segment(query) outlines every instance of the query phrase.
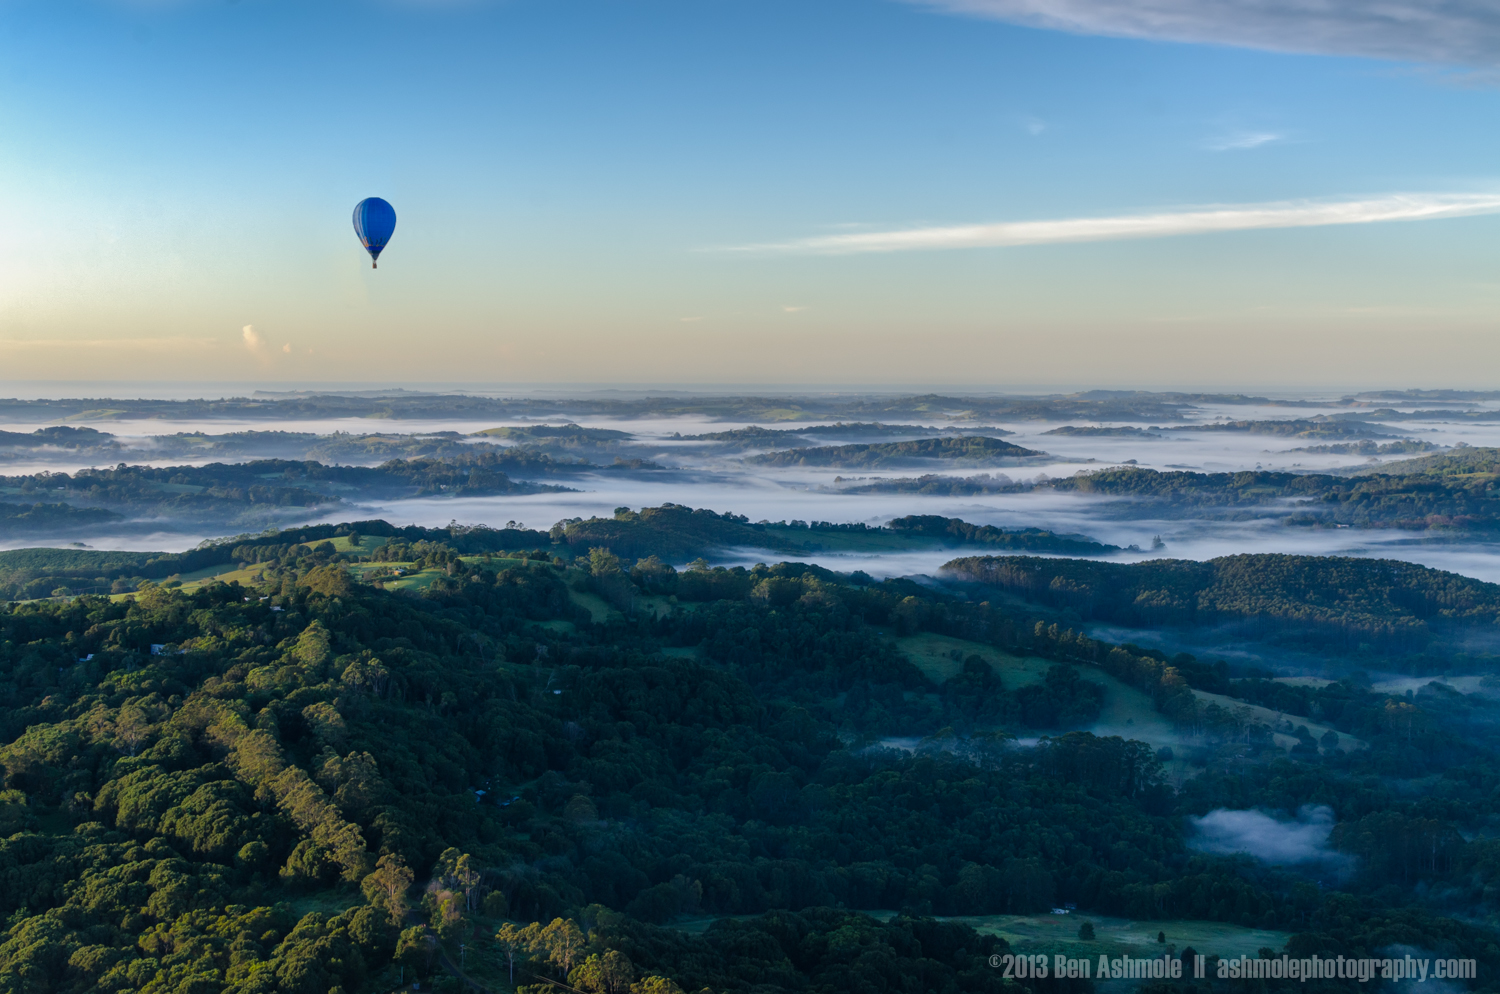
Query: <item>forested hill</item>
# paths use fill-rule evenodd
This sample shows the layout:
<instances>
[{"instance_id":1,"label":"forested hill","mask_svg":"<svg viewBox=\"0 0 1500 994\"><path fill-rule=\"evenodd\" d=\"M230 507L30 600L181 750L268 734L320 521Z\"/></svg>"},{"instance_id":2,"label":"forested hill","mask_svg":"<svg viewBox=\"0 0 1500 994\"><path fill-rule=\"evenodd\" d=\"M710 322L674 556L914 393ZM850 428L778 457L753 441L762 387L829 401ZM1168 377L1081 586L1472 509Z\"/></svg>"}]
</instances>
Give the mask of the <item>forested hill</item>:
<instances>
[{"instance_id":1,"label":"forested hill","mask_svg":"<svg viewBox=\"0 0 1500 994\"><path fill-rule=\"evenodd\" d=\"M1242 716L1196 699L1183 678L1223 680L1222 668L1110 646L904 581L875 582L802 565L676 572L651 557L632 565L600 548L578 562L465 556L425 540L405 548L438 574L420 594L387 593L358 582L349 554L285 545L254 587L216 582L189 593L149 584L131 599L85 598L0 607L0 912L0 990L12 993L375 994L418 979L425 989L458 989L445 975L459 959L493 991L517 981L535 993L556 981L584 994L986 992L1086 994L1087 982L1004 982L986 959L1009 951L1005 941L929 916L1035 913L1069 901L1088 913L1287 930L1293 955L1362 953L1394 941L1480 959L1480 970L1500 969L1500 947L1492 930L1441 916L1492 913L1500 870L1493 843L1459 837L1500 814L1492 791L1449 792L1437 817L1410 793L1429 781L1495 782L1493 723L1477 704L1440 692L1398 702L1346 684L1328 686L1309 707L1369 747L1348 752L1301 729L1290 753ZM1362 868L1338 886L1191 848L1188 818L1224 805L1334 805L1342 855ZM1103 690L1076 667L1104 669L1202 742L1193 777L1174 790L1151 746L1067 730L1097 719ZM976 651L943 683L934 683L905 656L895 636L973 639ZM1025 655L1049 661L1044 681L1016 685L999 662ZM699 934L664 928L686 915L721 919ZM877 747L893 735L928 737L913 753ZM1005 744L1026 730L1053 736L1025 749ZM598 621L591 597L624 606ZM886 923L848 909L900 910ZM1382 787L1381 774L1404 778L1402 791ZM668 609L635 609L654 596Z\"/></svg>"},{"instance_id":2,"label":"forested hill","mask_svg":"<svg viewBox=\"0 0 1500 994\"><path fill-rule=\"evenodd\" d=\"M117 534L124 519L149 520L153 532L167 524L192 527L245 528L305 519L344 502L345 498L406 498L431 495L484 495L558 492L567 487L512 480L501 467L513 458L505 453L479 453L463 460L395 459L376 467L326 465L317 461L270 459L231 464L162 467L118 465L112 468L80 470L74 473L39 473L0 477L0 534L59 532L75 535L100 531L105 522ZM547 458L527 460L534 469L554 466Z\"/></svg>"},{"instance_id":3,"label":"forested hill","mask_svg":"<svg viewBox=\"0 0 1500 994\"><path fill-rule=\"evenodd\" d=\"M1456 836L1495 815L1491 792L1446 801L1442 822L1423 822L1417 800L1382 789L1376 770L1412 779L1491 776L1486 726L1441 695L1403 704L1391 723L1386 699L1342 684L1317 701L1321 715L1371 744L1350 754L1325 741L1285 753L1262 728L1195 700L1180 675L1217 672L1111 647L897 580L876 584L801 565L674 572L651 558L630 567L602 549L576 563L459 556L452 548L419 542L440 573L420 596L386 593L354 581L347 555L298 546L265 565L263 585L209 584L189 593L148 585L130 600L93 597L0 607L0 912L0 989L11 993L374 994L413 980L440 991L459 958L492 989L509 989L508 953L532 992L555 980L585 994L712 992L1087 992L1086 982L1005 982L986 960L1009 950L1003 940L928 916L1043 912L1062 901L1091 912L1140 919L1197 919L1294 932L1292 952L1354 953L1399 939L1500 967L1500 948L1487 928L1440 917L1445 906L1485 914L1497 875L1490 844ZM1336 804L1346 849L1370 867L1338 890L1323 890L1297 875L1191 849L1186 814L1273 802ZM1188 728L1216 723L1196 779L1174 792L1156 752L1142 743L1063 730L1097 718L1101 689L1073 666L1102 666ZM954 676L934 684L906 658L891 635L923 632L983 640ZM587 596L632 601L669 588L677 606L592 620ZM1043 683L1009 686L994 664L1014 652L1052 660ZM930 737L913 753L871 747L892 734ZM699 935L663 928L684 915L722 918ZM1007 737L1030 728L1054 733L1035 748L1007 748ZM847 909L901 909L885 924Z\"/></svg>"},{"instance_id":4,"label":"forested hill","mask_svg":"<svg viewBox=\"0 0 1500 994\"><path fill-rule=\"evenodd\" d=\"M1390 438L1400 433L1385 426L1348 418L1320 416L1308 419L1270 420L1241 420L1178 426L1164 430L1176 432L1241 433L1312 439L1345 440L1368 438Z\"/></svg>"},{"instance_id":5,"label":"forested hill","mask_svg":"<svg viewBox=\"0 0 1500 994\"><path fill-rule=\"evenodd\" d=\"M1061 535L1041 529L1000 529L932 515L916 515L893 519L886 527L813 521L750 522L746 516L666 504L634 511L620 507L612 518L568 519L553 528L551 538L580 553L598 545L630 557L658 556L677 563L702 555L740 549L799 554L828 550L891 550L975 546L1076 555L1104 555L1119 549L1078 535Z\"/></svg>"},{"instance_id":6,"label":"forested hill","mask_svg":"<svg viewBox=\"0 0 1500 994\"><path fill-rule=\"evenodd\" d=\"M113 436L89 427L50 426L27 433L0 430L0 448L33 449L47 447L63 449L100 448L115 445Z\"/></svg>"},{"instance_id":7,"label":"forested hill","mask_svg":"<svg viewBox=\"0 0 1500 994\"><path fill-rule=\"evenodd\" d=\"M1203 562L1161 559L1130 564L1028 557L987 556L955 559L944 566L945 572L1044 604L1070 609L1083 618L1136 627L1242 625L1248 630L1315 647L1349 650L1363 645L1386 652L1420 652L1436 639L1493 641L1500 637L1500 586L1398 560L1284 555L1236 555Z\"/></svg>"},{"instance_id":8,"label":"forested hill","mask_svg":"<svg viewBox=\"0 0 1500 994\"><path fill-rule=\"evenodd\" d=\"M905 438L914 436L951 437L974 436L1002 437L1015 433L990 426L928 426L904 424L862 423L840 423L812 425L797 428L773 429L756 426L685 436L681 440L710 442L722 447L741 449L767 449L803 447L822 438L852 439Z\"/></svg>"},{"instance_id":9,"label":"forested hill","mask_svg":"<svg viewBox=\"0 0 1500 994\"><path fill-rule=\"evenodd\" d=\"M997 439L983 436L931 438L900 442L868 443L792 449L766 453L746 459L749 463L768 466L812 466L834 468L867 469L919 465L941 460L961 465L998 464L1011 460L1042 456L1043 453Z\"/></svg>"},{"instance_id":10,"label":"forested hill","mask_svg":"<svg viewBox=\"0 0 1500 994\"><path fill-rule=\"evenodd\" d=\"M587 555L591 548L602 547L635 559L654 555L678 563L731 550L759 550L767 553L804 554L826 550L894 551L966 547L1084 556L1109 554L1119 549L1082 536L1062 535L1039 529L999 529L936 516L911 516L893 521L886 527L799 521L751 524L745 516L669 504L635 511L621 507L611 518L567 519L542 532L515 524L505 528L453 525L444 528L396 527L382 520L300 526L209 542L185 553L111 551L43 548L0 551L0 601L32 599L54 594L125 593L147 580L163 581L205 570L223 571L238 563L256 563L298 554L293 550L355 535L413 543L439 543L463 554L476 555L525 550L539 557ZM76 513L104 515L104 511L90 510Z\"/></svg>"},{"instance_id":11,"label":"forested hill","mask_svg":"<svg viewBox=\"0 0 1500 994\"><path fill-rule=\"evenodd\" d=\"M1131 467L1116 468L1048 481L1043 485L1059 491L1131 499L1130 514L1142 513L1144 503L1155 512L1177 516L1208 513L1271 513L1295 525L1347 525L1376 528L1495 530L1500 527L1500 478L1495 471L1495 450L1473 450L1461 455L1443 455L1398 462L1358 477L1255 471L1229 473L1167 472Z\"/></svg>"},{"instance_id":12,"label":"forested hill","mask_svg":"<svg viewBox=\"0 0 1500 994\"><path fill-rule=\"evenodd\" d=\"M1466 476L1492 479L1500 474L1500 448L1463 446L1447 452L1389 463L1371 472L1379 475L1414 476L1421 474L1440 476Z\"/></svg>"},{"instance_id":13,"label":"forested hill","mask_svg":"<svg viewBox=\"0 0 1500 994\"><path fill-rule=\"evenodd\" d=\"M443 951L466 941L472 969L504 918L574 929L576 958L539 936L521 965L593 994L619 990L607 977L666 976L690 990L885 990L914 974L939 991L1000 991L985 958L1005 944L921 914L1044 909L1073 880L1119 910L1160 902L1129 881L1082 883L1128 846L1244 893L1257 914L1281 914L1286 902L1187 852L1179 830L1159 810L1166 799L1149 749L1085 736L987 773L941 753L920 762L851 753L839 743L840 729L868 736L1007 715L1017 699L977 672L939 693L865 620L888 620L911 588L840 588L803 571L763 572L725 600L706 585L701 609L658 621L591 626L555 567L482 569L459 562L421 599L354 586L340 565L312 551L286 564L265 594L222 583L188 595L151 586L130 603L89 598L0 610L0 764L5 772L0 870L9 934L0 948L0 986L10 991L364 992L443 973ZM883 953L860 968L861 983L801 945L837 933ZM694 940L652 927L682 914L750 914L785 908L784 914L725 924ZM964 843L957 827L993 824L1004 811L1027 845L991 833ZM891 926L827 908L908 907ZM1087 841L1062 825L1062 812L1092 811ZM842 844L809 846L804 837L837 829ZM1055 774L1086 756L1087 774L1071 781ZM699 648L694 658L662 655L662 644ZM608 582L613 574L597 565L576 577ZM679 990L662 978L649 994Z\"/></svg>"}]
</instances>

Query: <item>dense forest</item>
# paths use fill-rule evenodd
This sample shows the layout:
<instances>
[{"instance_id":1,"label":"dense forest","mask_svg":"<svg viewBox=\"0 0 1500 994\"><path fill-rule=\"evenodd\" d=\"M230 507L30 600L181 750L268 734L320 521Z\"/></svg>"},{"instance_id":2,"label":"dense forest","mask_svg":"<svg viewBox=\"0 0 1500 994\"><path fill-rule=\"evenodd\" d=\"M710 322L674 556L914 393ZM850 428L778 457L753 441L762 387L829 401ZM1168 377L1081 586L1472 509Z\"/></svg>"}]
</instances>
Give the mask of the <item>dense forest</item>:
<instances>
[{"instance_id":1,"label":"dense forest","mask_svg":"<svg viewBox=\"0 0 1500 994\"><path fill-rule=\"evenodd\" d=\"M1492 654L1500 645L1500 586L1399 560L1260 554L1243 554L1202 561L1159 559L1130 564L1030 557L986 556L954 559L944 569L954 576L1053 607L1066 608L1081 618L1134 627L1234 626L1252 634L1323 651L1406 654L1474 644Z\"/></svg>"},{"instance_id":2,"label":"dense forest","mask_svg":"<svg viewBox=\"0 0 1500 994\"><path fill-rule=\"evenodd\" d=\"M949 495L1051 491L1112 499L1094 510L1117 519L1150 516L1170 518L1273 518L1295 527L1341 527L1490 532L1500 527L1500 448L1459 448L1361 470L1357 475L1251 470L1221 473L1147 469L1128 465L1078 473L1069 477L1014 480L1000 473L964 477L934 474L904 478L835 478L834 489L848 493L901 493ZM1346 451L1352 454L1395 454L1425 451L1428 443L1401 441L1382 443L1367 441L1313 447L1304 451ZM773 456L789 458L795 450Z\"/></svg>"},{"instance_id":3,"label":"dense forest","mask_svg":"<svg viewBox=\"0 0 1500 994\"><path fill-rule=\"evenodd\" d=\"M1275 518L1292 527L1343 527L1488 532L1500 528L1500 450L1471 448L1395 462L1351 476L1254 470L1225 473L1205 473L1188 470L1164 471L1127 466L1079 473L1069 477L1017 481L1000 474L965 477L930 475L914 478L837 478L834 485L839 492L961 495L1050 491L1111 499L1095 508L1096 513L1118 518L1153 516L1168 518ZM1398 442L1385 451L1420 451L1419 443Z\"/></svg>"},{"instance_id":4,"label":"dense forest","mask_svg":"<svg viewBox=\"0 0 1500 994\"><path fill-rule=\"evenodd\" d=\"M1086 990L1088 980L1003 980L987 959L1013 947L948 916L1043 912L1062 903L1096 915L1284 930L1290 954L1373 955L1393 944L1479 960L1481 979L1500 969L1500 943L1483 918L1500 910L1500 853L1486 831L1500 816L1494 704L1435 684L1401 697L1349 682L1289 689L1282 711L1330 728L1320 740L1295 727L1293 740L1198 691L1259 703L1287 686L1218 662L1094 640L1019 607L946 589L795 564L674 570L659 549L595 546L579 553L546 533L511 530L540 547L501 555L491 532L421 533L363 523L243 537L226 550L256 579L17 603L0 608L0 816L5 934L0 944L0 991L373 993L413 981L457 991L460 972L495 990L563 985L585 993ZM1222 807L1290 809L1325 805L1337 820L1323 866L1281 867L1195 848L1191 818ZM1129 688L1183 735L1185 760L1132 739L1090 732L1110 682ZM1223 595L1317 598L1322 573L1243 558L1219 584ZM1483 615L1495 603L1489 587L1441 590L1408 577L1390 585L1389 599L1415 617ZM911 661L902 638L963 639L975 649L939 681ZM391 592L360 581L397 562L430 578L425 587ZM1019 682L1005 660L1041 660L1043 678ZM125 554L99 554L126 571L163 568ZM692 529L692 511L659 519ZM906 527L956 529L941 518ZM1422 607L1400 592L1431 590Z\"/></svg>"},{"instance_id":5,"label":"dense forest","mask_svg":"<svg viewBox=\"0 0 1500 994\"><path fill-rule=\"evenodd\" d=\"M101 508L78 508L63 502L52 503L38 502L30 504L24 503L16 504L0 502L0 534L18 534L62 531L82 528L87 529L120 520L122 516L114 512Z\"/></svg>"},{"instance_id":6,"label":"dense forest","mask_svg":"<svg viewBox=\"0 0 1500 994\"><path fill-rule=\"evenodd\" d=\"M265 553L243 553L246 548L271 549L317 543L352 531L379 539L393 538L405 543L440 543L468 556L544 548L548 554L573 558L601 545L633 557L656 555L679 562L736 548L750 548L789 554L810 553L828 548L947 549L966 546L1073 555L1104 555L1117 549L1081 536L1067 536L1037 529L1002 529L933 516L914 516L895 520L886 527L813 521L749 522L745 516L669 504L635 511L620 507L611 518L565 519L546 532L512 524L508 527L450 525L444 528L396 527L382 520L304 526L270 534L275 540L247 533L181 553L119 552L79 549L26 549L0 552L0 599L27 600L60 593L121 593L135 590L144 580L168 581L180 575L226 567L243 559L259 562ZM107 515L109 511L71 509L61 514Z\"/></svg>"},{"instance_id":7,"label":"dense forest","mask_svg":"<svg viewBox=\"0 0 1500 994\"><path fill-rule=\"evenodd\" d=\"M70 450L83 449L98 450L107 447L118 447L112 435L88 427L50 426L27 433L0 430L0 448L35 449L46 447Z\"/></svg>"},{"instance_id":8,"label":"dense forest","mask_svg":"<svg viewBox=\"0 0 1500 994\"><path fill-rule=\"evenodd\" d=\"M1496 450L1474 448L1398 462L1351 477L1280 472L1248 471L1232 473L1167 472L1123 466L1042 483L1056 491L1130 499L1115 509L1116 513L1207 514L1268 514L1283 518L1289 525L1490 531L1500 527L1500 477Z\"/></svg>"},{"instance_id":9,"label":"dense forest","mask_svg":"<svg viewBox=\"0 0 1500 994\"><path fill-rule=\"evenodd\" d=\"M314 461L258 460L243 463L169 467L131 466L81 470L74 473L41 473L0 477L0 507L0 529L36 531L64 524L79 527L128 517L214 525L243 526L302 519L344 501L345 495L371 497L412 497L430 495L484 495L553 492L568 489L555 485L513 481L500 467L515 461L502 454L481 453L462 460L396 459L375 467L325 465Z\"/></svg>"}]
</instances>

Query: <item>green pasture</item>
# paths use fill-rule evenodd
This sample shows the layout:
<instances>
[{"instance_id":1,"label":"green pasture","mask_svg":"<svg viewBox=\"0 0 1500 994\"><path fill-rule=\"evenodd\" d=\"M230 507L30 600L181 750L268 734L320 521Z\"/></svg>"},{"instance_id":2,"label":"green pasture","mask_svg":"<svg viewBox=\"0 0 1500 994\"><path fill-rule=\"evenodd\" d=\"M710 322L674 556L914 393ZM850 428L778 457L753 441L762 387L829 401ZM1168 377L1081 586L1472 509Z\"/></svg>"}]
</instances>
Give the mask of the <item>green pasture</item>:
<instances>
[{"instance_id":1,"label":"green pasture","mask_svg":"<svg viewBox=\"0 0 1500 994\"><path fill-rule=\"evenodd\" d=\"M1005 686L1010 689L1041 682L1052 662L1034 657L1018 657L1007 654L991 645L930 633L922 633L895 640L897 648L933 682L940 684L962 672L964 659L976 654L983 658L1001 678Z\"/></svg>"},{"instance_id":2,"label":"green pasture","mask_svg":"<svg viewBox=\"0 0 1500 994\"><path fill-rule=\"evenodd\" d=\"M1281 951L1291 933L1216 922L1177 920L1154 921L1119 918L1076 912L1064 915L1044 914L937 917L941 920L960 922L982 933L997 935L1021 953L1066 946L1068 955L1094 957L1100 955L1146 957L1159 955L1171 948L1179 952L1189 945L1201 955L1215 954L1226 958L1243 954L1254 957L1262 947ZM691 934L703 933L717 920L752 920L756 915L698 916L677 919L672 927ZM1096 938L1092 941L1078 940L1077 931L1084 920L1093 922ZM882 922L893 918L897 912L887 909L860 911ZM1164 943L1157 943L1158 932L1166 935Z\"/></svg>"},{"instance_id":3,"label":"green pasture","mask_svg":"<svg viewBox=\"0 0 1500 994\"><path fill-rule=\"evenodd\" d=\"M963 660L979 654L1001 678L1005 686L1011 690L1041 682L1054 661L1010 655L990 645L931 633L923 633L895 640L899 650L930 679L940 684L962 672ZM1194 745L1193 739L1180 733L1165 716L1157 712L1151 696L1122 682L1095 666L1077 665L1079 677L1105 687L1106 693L1098 722L1090 729L1099 735L1114 735L1143 741L1155 747ZM1194 690L1196 697L1229 709L1246 708L1251 719L1277 728L1287 716L1223 696ZM1329 729L1325 725L1293 717L1293 725L1305 724L1316 739ZM1286 749L1296 744L1296 737L1276 732L1276 744ZM1343 748L1365 748L1365 742L1340 733ZM1185 766L1179 773L1190 775Z\"/></svg>"},{"instance_id":4,"label":"green pasture","mask_svg":"<svg viewBox=\"0 0 1500 994\"><path fill-rule=\"evenodd\" d=\"M1291 933L1213 922L1176 920L1156 921L1134 920L1074 912L1070 914L967 916L948 919L970 925L980 932L999 936L1022 952L1029 946L1069 944L1069 955L1113 955L1154 956L1173 946L1179 952L1188 945L1201 955L1237 956L1241 954L1255 956L1260 948L1282 949ZM1096 939L1088 942L1078 940L1078 929L1084 920L1093 922ZM1165 933L1166 943L1157 943L1158 933Z\"/></svg>"},{"instance_id":5,"label":"green pasture","mask_svg":"<svg viewBox=\"0 0 1500 994\"><path fill-rule=\"evenodd\" d=\"M1292 715L1288 715L1263 707L1246 703L1226 696L1195 690L1194 694L1201 700L1212 702L1230 710L1247 709L1250 719L1276 728L1288 719L1294 726L1305 725L1312 736L1317 739L1330 730L1330 726ZM1367 749L1367 743L1345 733L1338 733L1341 741L1341 749ZM1288 749L1297 744L1297 737L1277 732L1275 736L1276 744Z\"/></svg>"},{"instance_id":6,"label":"green pasture","mask_svg":"<svg viewBox=\"0 0 1500 994\"><path fill-rule=\"evenodd\" d=\"M568 586L568 596L573 603L588 610L592 621L596 623L602 623L608 620L612 613L617 613L609 604L596 594L589 592L582 592Z\"/></svg>"}]
</instances>

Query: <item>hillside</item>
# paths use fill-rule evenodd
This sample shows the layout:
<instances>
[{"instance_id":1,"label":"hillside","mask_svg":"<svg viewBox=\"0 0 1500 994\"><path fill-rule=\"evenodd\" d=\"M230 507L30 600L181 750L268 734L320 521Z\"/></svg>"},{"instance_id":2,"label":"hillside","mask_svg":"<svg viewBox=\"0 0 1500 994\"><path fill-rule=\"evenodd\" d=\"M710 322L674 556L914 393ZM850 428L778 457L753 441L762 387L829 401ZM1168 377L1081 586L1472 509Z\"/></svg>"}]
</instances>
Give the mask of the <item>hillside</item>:
<instances>
[{"instance_id":1,"label":"hillside","mask_svg":"<svg viewBox=\"0 0 1500 994\"><path fill-rule=\"evenodd\" d=\"M968 546L1075 555L1102 555L1118 550L1083 536L1064 536L1040 529L1002 529L928 515L898 519L886 527L812 522L750 523L745 516L668 504L657 508L621 509L611 518L567 519L547 530L451 525L445 528L397 527L382 520L292 527L211 542L185 553L42 549L0 550L0 600L41 598L63 588L71 594L133 591L144 580L165 580L184 574L279 558L300 547L311 548L325 541L346 542L351 534L384 540L439 543L471 556L530 549L540 555L573 558L598 547L631 559L655 555L676 563L735 550L757 550L771 554L793 554L823 551L900 551Z\"/></svg>"},{"instance_id":2,"label":"hillside","mask_svg":"<svg viewBox=\"0 0 1500 994\"><path fill-rule=\"evenodd\" d=\"M1372 472L1379 475L1402 476L1413 476L1420 475L1486 477L1493 478L1500 475L1500 448L1484 447L1462 447L1447 452L1388 463Z\"/></svg>"},{"instance_id":3,"label":"hillside","mask_svg":"<svg viewBox=\"0 0 1500 994\"><path fill-rule=\"evenodd\" d=\"M1247 631L1344 651L1366 644L1397 652L1424 650L1435 638L1473 634L1490 640L1500 633L1500 586L1396 560L1280 555L1237 555L1203 562L1163 559L1131 564L999 556L960 558L945 564L944 571L958 578L990 586L1042 604L1070 609L1083 618L1136 627L1241 625Z\"/></svg>"},{"instance_id":4,"label":"hillside","mask_svg":"<svg viewBox=\"0 0 1500 994\"><path fill-rule=\"evenodd\" d=\"M329 465L310 460L259 459L244 463L159 467L120 464L113 468L80 470L74 473L35 473L0 478L0 535L53 531L75 537L97 533L101 526L124 519L150 519L154 531L166 526L234 530L307 519L349 499L544 493L568 489L554 485L512 480L501 467L522 461L504 453L480 453L461 460L393 459L375 467ZM555 466L547 456L531 457L544 470Z\"/></svg>"},{"instance_id":5,"label":"hillside","mask_svg":"<svg viewBox=\"0 0 1500 994\"><path fill-rule=\"evenodd\" d=\"M1120 467L1044 482L1055 491L1130 499L1108 513L1135 515L1149 513L1181 517L1205 514L1242 513L1283 518L1289 525L1312 526L1346 525L1363 528L1437 529L1490 531L1500 528L1500 484L1493 473L1474 471L1465 476L1462 467L1481 467L1494 457L1443 454L1402 461L1356 476L1259 471L1207 473Z\"/></svg>"},{"instance_id":6,"label":"hillside","mask_svg":"<svg viewBox=\"0 0 1500 994\"><path fill-rule=\"evenodd\" d=\"M1344 440L1366 438L1387 438L1401 433L1382 425L1341 417L1320 417L1311 419L1222 421L1203 424L1177 426L1166 430L1179 432L1241 433L1296 438Z\"/></svg>"},{"instance_id":7,"label":"hillside","mask_svg":"<svg viewBox=\"0 0 1500 994\"><path fill-rule=\"evenodd\" d=\"M1002 988L984 958L1014 947L939 916L1042 914L1064 900L1097 915L1288 931L1290 950L1357 949L1393 933L1500 968L1494 931L1440 914L1493 907L1489 841L1459 836L1499 815L1492 792L1448 795L1438 817L1409 792L1473 763L1464 776L1493 776L1494 705L1433 686L1402 702L1344 682L1315 689L1232 679L1225 665L1097 642L1019 614L899 580L876 583L803 565L677 571L650 557L632 565L600 549L579 560L463 554L455 546L397 533L367 554L345 524L336 543L242 545L266 554L244 580L0 607L0 873L4 874L0 983L11 991L374 994L413 980L442 991L460 956L479 983L508 990L508 949L526 981L565 983L581 993L898 991L914 975L929 989L992 994ZM1193 850L1190 821L1232 797L1238 805L1332 803L1341 816L1335 843L1369 869L1324 890L1299 876ZM1110 694L1132 700L1109 720L1169 728L1185 759L1130 740L1076 730L1100 719ZM1271 729L1233 695L1262 699L1270 687L1284 714L1317 713ZM99 568L105 559L61 550L52 567ZM399 570L426 578L407 593L378 590ZM869 956L852 987L840 943ZM850 909L898 909L888 922ZM708 918L691 934L662 926ZM1017 952L1049 952L1024 936ZM1306 587L1331 577L1304 571Z\"/></svg>"}]
</instances>

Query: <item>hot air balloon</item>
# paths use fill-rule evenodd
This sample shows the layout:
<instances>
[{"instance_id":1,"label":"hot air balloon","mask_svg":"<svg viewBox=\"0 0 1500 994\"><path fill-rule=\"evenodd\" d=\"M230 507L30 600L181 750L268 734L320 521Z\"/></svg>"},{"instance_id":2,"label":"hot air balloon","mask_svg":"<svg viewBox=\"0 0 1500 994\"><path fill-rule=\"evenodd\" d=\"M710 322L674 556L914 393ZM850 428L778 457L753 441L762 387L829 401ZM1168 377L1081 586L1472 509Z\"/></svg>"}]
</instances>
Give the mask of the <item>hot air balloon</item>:
<instances>
[{"instance_id":1,"label":"hot air balloon","mask_svg":"<svg viewBox=\"0 0 1500 994\"><path fill-rule=\"evenodd\" d=\"M372 268L378 268L376 262L394 231L396 220L394 209L387 201L378 197L369 197L356 204L353 215L353 224L357 236L372 258Z\"/></svg>"}]
</instances>

